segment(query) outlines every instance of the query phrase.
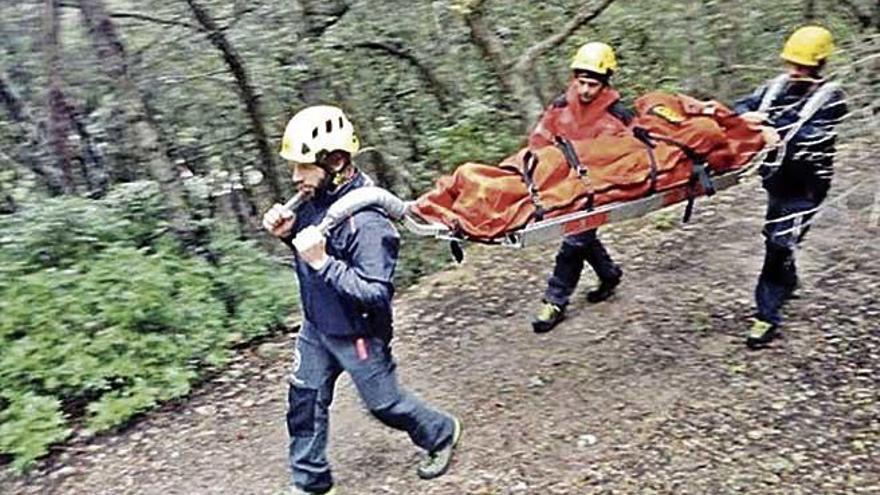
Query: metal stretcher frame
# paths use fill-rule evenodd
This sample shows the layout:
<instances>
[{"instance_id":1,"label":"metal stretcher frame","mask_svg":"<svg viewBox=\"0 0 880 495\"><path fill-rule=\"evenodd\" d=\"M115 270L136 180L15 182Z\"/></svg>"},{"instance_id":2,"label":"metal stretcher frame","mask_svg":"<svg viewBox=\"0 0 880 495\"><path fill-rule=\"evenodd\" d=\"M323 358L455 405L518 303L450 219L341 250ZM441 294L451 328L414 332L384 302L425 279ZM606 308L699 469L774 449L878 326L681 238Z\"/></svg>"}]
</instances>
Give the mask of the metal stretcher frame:
<instances>
[{"instance_id":1,"label":"metal stretcher frame","mask_svg":"<svg viewBox=\"0 0 880 495\"><path fill-rule=\"evenodd\" d=\"M610 223L636 218L671 205L685 201L693 197L702 197L705 191L697 190L696 195L691 185L683 184L672 188L657 192L649 196L629 201L610 203L592 210L569 213L558 217L532 223L491 240L476 240L483 243L498 244L513 248L522 248L550 241L559 240L566 236L577 234ZM443 224L427 222L408 211L403 217L405 227L416 235L433 237L456 242L466 242L474 240L457 235L453 231ZM715 192L726 189L739 183L750 167L746 167L711 177Z\"/></svg>"}]
</instances>

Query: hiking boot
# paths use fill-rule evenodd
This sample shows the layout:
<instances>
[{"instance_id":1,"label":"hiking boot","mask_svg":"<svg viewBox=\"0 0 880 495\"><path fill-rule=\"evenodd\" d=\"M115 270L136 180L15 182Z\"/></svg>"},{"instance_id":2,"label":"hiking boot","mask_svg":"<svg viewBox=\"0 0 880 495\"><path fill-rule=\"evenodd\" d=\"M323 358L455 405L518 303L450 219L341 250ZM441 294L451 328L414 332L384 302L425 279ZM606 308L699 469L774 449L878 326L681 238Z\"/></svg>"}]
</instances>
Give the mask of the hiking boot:
<instances>
[{"instance_id":1,"label":"hiking boot","mask_svg":"<svg viewBox=\"0 0 880 495\"><path fill-rule=\"evenodd\" d=\"M460 419L453 417L453 435L451 441L445 446L427 455L418 468L418 476L422 479L426 480L438 477L446 473L451 463L455 449L461 437L462 427Z\"/></svg>"},{"instance_id":2,"label":"hiking boot","mask_svg":"<svg viewBox=\"0 0 880 495\"><path fill-rule=\"evenodd\" d=\"M620 283L622 275L619 275L615 277L606 279L601 279L598 287L594 290L587 292L587 298L588 302L593 303L601 302L606 300L614 293L615 289Z\"/></svg>"},{"instance_id":3,"label":"hiking boot","mask_svg":"<svg viewBox=\"0 0 880 495\"><path fill-rule=\"evenodd\" d=\"M290 490L290 495L338 495L338 493L335 486L330 488L326 491L320 492L316 492L304 491L294 487Z\"/></svg>"},{"instance_id":4,"label":"hiking boot","mask_svg":"<svg viewBox=\"0 0 880 495\"><path fill-rule=\"evenodd\" d=\"M757 349L763 347L773 339L777 332L777 325L758 319L754 319L746 340L746 345L751 349Z\"/></svg>"},{"instance_id":5,"label":"hiking boot","mask_svg":"<svg viewBox=\"0 0 880 495\"><path fill-rule=\"evenodd\" d=\"M532 325L534 333L544 333L551 330L560 322L565 318L565 308L549 302L545 301L535 316L532 321Z\"/></svg>"}]
</instances>

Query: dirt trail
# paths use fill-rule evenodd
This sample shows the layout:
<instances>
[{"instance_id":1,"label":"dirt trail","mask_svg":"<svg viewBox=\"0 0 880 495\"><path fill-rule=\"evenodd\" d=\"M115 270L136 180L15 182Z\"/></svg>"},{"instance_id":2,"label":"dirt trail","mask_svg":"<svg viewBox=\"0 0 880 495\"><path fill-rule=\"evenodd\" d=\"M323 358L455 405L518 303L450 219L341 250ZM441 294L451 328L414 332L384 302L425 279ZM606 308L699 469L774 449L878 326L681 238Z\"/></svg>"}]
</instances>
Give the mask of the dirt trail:
<instances>
[{"instance_id":1,"label":"dirt trail","mask_svg":"<svg viewBox=\"0 0 880 495\"><path fill-rule=\"evenodd\" d=\"M598 305L587 305L582 293L594 280L586 275L566 322L548 335L535 336L527 322L540 297L556 246L524 250L470 249L465 265L432 276L398 296L395 350L405 384L422 397L462 416L466 430L458 460L449 474L432 482L420 482L414 472L417 454L404 435L386 430L365 414L345 379L332 412L331 456L342 494L533 494L880 493L880 262L879 229L872 215L880 189L877 175L853 165L840 167L833 194L845 199L830 202L798 256L804 287L788 307L784 336L769 349L752 353L743 346L743 335L752 306L751 291L762 258L761 221L764 195L754 181L698 203L694 221L684 226L669 221L681 208L603 230L602 237L625 270L625 279L614 299ZM153 413L122 434L68 449L50 470L39 471L26 480L0 477L0 492L31 494L281 494L287 479L284 422L285 374L291 346L288 338L262 344L242 356L228 371L205 385L185 404Z\"/></svg>"}]
</instances>

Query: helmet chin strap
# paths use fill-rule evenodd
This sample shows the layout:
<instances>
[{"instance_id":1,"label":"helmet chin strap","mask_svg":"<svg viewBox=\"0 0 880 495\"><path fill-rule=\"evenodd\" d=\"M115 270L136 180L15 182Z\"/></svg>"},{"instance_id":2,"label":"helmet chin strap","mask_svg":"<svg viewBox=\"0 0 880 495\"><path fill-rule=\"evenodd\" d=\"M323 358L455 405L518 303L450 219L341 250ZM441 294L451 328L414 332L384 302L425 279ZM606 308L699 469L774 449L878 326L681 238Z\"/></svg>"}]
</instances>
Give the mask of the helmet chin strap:
<instances>
[{"instance_id":1,"label":"helmet chin strap","mask_svg":"<svg viewBox=\"0 0 880 495\"><path fill-rule=\"evenodd\" d=\"M349 172L353 167L346 166L344 169L337 172L330 172L328 171L322 184L326 191L331 193L349 181L353 174Z\"/></svg>"},{"instance_id":2,"label":"helmet chin strap","mask_svg":"<svg viewBox=\"0 0 880 495\"><path fill-rule=\"evenodd\" d=\"M333 170L332 164L327 162L327 158L332 156L332 154L324 152L317 159L316 164L322 168L326 173L324 179L318 187L330 193L334 192L337 188L346 183L353 177L355 171L350 160L338 170Z\"/></svg>"}]
</instances>

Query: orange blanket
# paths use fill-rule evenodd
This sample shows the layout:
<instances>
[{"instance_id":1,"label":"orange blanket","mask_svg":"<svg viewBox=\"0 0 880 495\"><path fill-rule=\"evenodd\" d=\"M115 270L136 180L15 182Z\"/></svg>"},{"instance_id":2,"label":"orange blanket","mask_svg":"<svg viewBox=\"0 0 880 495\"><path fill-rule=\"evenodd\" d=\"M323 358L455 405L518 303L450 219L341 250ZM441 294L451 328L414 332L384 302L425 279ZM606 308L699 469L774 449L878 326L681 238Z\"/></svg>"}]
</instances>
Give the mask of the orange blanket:
<instances>
[{"instance_id":1,"label":"orange blanket","mask_svg":"<svg viewBox=\"0 0 880 495\"><path fill-rule=\"evenodd\" d=\"M560 149L552 145L533 151L526 149L506 158L496 166L477 163L464 163L451 175L439 179L435 188L419 198L414 209L423 218L441 223L473 239L492 239L535 220L536 198L546 219L592 206L639 198L651 193L686 184L691 178L693 165L680 146L658 141L652 150L635 136L608 136L571 142L576 155L588 171L584 178L569 165ZM637 115L632 126L646 129L653 135L666 137L686 146L705 158L712 172L717 173L742 167L764 146L761 136L728 108L716 102L703 102L687 96L653 92L640 97L635 103ZM522 172L529 169L536 192L534 200L530 194Z\"/></svg>"}]
</instances>

